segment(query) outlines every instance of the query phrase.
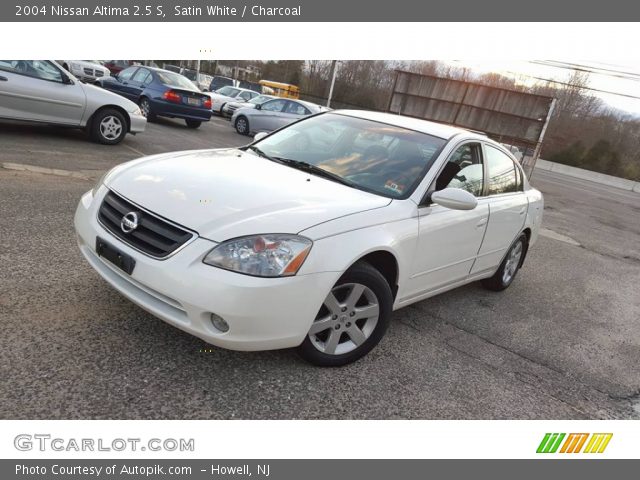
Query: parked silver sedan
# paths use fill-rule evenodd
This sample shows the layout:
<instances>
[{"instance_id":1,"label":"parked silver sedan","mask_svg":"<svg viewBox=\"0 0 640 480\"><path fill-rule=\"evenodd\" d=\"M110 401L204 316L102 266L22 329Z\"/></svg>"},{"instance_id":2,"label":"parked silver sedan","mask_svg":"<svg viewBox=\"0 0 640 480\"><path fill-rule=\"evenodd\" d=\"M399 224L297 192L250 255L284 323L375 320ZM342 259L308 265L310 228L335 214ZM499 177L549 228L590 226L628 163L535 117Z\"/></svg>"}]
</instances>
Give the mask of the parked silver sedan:
<instances>
[{"instance_id":1,"label":"parked silver sedan","mask_svg":"<svg viewBox=\"0 0 640 480\"><path fill-rule=\"evenodd\" d=\"M128 133L144 132L147 121L136 104L118 95L89 84L84 84L67 72L57 62L45 60L0 60L0 118L21 121L43 123L85 129L92 139L100 143L113 145L121 142Z\"/></svg>"},{"instance_id":2,"label":"parked silver sedan","mask_svg":"<svg viewBox=\"0 0 640 480\"><path fill-rule=\"evenodd\" d=\"M229 86L225 86L214 92L208 93L212 100L212 112L222 115L225 104L229 102L246 102L259 95L260 94L252 90Z\"/></svg>"},{"instance_id":3,"label":"parked silver sedan","mask_svg":"<svg viewBox=\"0 0 640 480\"><path fill-rule=\"evenodd\" d=\"M241 102L235 101L226 103L223 108L222 112L223 116L230 117L234 114L237 109L245 107L250 108L255 108L256 105L265 103L266 102L277 97L270 95L261 94L255 97L250 100L245 102Z\"/></svg>"},{"instance_id":4,"label":"parked silver sedan","mask_svg":"<svg viewBox=\"0 0 640 480\"><path fill-rule=\"evenodd\" d=\"M329 110L328 108L311 103L299 100L278 98L250 107L244 107L236 110L231 119L231 123L238 133L245 135L260 132L270 132L278 129L296 121L306 116Z\"/></svg>"}]
</instances>

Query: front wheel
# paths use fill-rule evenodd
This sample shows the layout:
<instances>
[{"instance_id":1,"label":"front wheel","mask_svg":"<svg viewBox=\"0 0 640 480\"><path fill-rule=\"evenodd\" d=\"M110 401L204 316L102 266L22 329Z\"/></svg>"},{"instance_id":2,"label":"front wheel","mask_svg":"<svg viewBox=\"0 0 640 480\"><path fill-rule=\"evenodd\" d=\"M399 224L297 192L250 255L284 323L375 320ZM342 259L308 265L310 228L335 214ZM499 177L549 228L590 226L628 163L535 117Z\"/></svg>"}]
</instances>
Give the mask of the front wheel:
<instances>
[{"instance_id":1,"label":"front wheel","mask_svg":"<svg viewBox=\"0 0 640 480\"><path fill-rule=\"evenodd\" d=\"M393 298L390 286L380 272L367 263L362 262L355 265L343 275L326 297L304 341L298 348L300 356L311 363L321 366L340 366L356 361L374 348L383 337L389 325L392 310Z\"/></svg>"},{"instance_id":2,"label":"front wheel","mask_svg":"<svg viewBox=\"0 0 640 480\"><path fill-rule=\"evenodd\" d=\"M236 119L235 125L236 131L240 134L244 135L248 135L249 133L249 123L247 118L243 116L241 116Z\"/></svg>"},{"instance_id":3,"label":"front wheel","mask_svg":"<svg viewBox=\"0 0 640 480\"><path fill-rule=\"evenodd\" d=\"M96 113L91 123L90 131L90 135L93 140L102 144L113 145L120 143L126 135L127 131L127 123L123 114L115 109L107 108Z\"/></svg>"},{"instance_id":4,"label":"front wheel","mask_svg":"<svg viewBox=\"0 0 640 480\"><path fill-rule=\"evenodd\" d=\"M202 122L200 121L192 120L188 119L186 120L185 120L187 127L190 128L194 129L199 128Z\"/></svg>"},{"instance_id":5,"label":"front wheel","mask_svg":"<svg viewBox=\"0 0 640 480\"><path fill-rule=\"evenodd\" d=\"M525 234L521 234L519 238L512 244L499 268L493 276L482 281L482 285L489 290L498 291L502 291L509 287L513 281L521 265L523 257L526 251L527 245L527 238Z\"/></svg>"}]
</instances>

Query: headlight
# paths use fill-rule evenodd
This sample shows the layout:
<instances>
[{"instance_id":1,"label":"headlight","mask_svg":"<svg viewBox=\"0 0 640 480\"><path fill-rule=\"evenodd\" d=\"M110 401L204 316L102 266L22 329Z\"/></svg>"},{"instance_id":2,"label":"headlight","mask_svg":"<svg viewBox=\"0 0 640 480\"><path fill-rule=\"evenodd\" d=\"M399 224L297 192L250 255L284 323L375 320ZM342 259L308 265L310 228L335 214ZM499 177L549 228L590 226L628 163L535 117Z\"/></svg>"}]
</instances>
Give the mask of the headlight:
<instances>
[{"instance_id":1,"label":"headlight","mask_svg":"<svg viewBox=\"0 0 640 480\"><path fill-rule=\"evenodd\" d=\"M312 241L302 236L286 234L265 234L238 238L224 242L217 246L208 253L203 261L207 264L240 273L263 277L278 277L295 275L302 265L312 246Z\"/></svg>"},{"instance_id":2,"label":"headlight","mask_svg":"<svg viewBox=\"0 0 640 480\"><path fill-rule=\"evenodd\" d=\"M131 112L129 112L133 115L138 116L142 116L142 112L140 108L138 107Z\"/></svg>"}]
</instances>

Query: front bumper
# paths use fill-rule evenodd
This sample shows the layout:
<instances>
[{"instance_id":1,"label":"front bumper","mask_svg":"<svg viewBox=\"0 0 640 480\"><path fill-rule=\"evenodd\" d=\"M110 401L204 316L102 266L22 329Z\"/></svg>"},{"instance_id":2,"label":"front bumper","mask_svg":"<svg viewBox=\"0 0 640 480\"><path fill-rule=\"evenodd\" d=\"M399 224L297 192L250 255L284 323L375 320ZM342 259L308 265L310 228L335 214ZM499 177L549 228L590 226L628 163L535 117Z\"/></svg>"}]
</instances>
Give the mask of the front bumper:
<instances>
[{"instance_id":1,"label":"front bumper","mask_svg":"<svg viewBox=\"0 0 640 480\"><path fill-rule=\"evenodd\" d=\"M133 113L129 113L130 123L129 133L141 133L145 131L147 120L143 115L137 115Z\"/></svg>"},{"instance_id":2,"label":"front bumper","mask_svg":"<svg viewBox=\"0 0 640 480\"><path fill-rule=\"evenodd\" d=\"M97 210L108 189L102 185L94 198L89 191L80 200L74 220L79 248L88 262L108 283L133 302L164 321L213 345L234 350L265 350L294 347L302 343L324 299L336 280L336 272L317 273L283 278L259 278L227 271L204 264L201 260L217 243L197 237L174 255L164 260L153 259L131 248L108 232L97 222ZM99 236L137 260L131 277L95 253L95 236ZM210 320L211 312L225 319L230 327L228 332L222 333L213 326Z\"/></svg>"}]
</instances>

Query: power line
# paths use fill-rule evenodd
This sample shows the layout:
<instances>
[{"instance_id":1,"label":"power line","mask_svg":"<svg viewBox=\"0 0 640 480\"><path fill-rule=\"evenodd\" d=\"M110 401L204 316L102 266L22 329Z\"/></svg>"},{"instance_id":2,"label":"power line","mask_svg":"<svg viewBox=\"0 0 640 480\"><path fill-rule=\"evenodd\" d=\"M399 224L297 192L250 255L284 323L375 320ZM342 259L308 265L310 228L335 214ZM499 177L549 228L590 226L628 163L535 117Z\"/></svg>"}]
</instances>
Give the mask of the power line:
<instances>
[{"instance_id":1,"label":"power line","mask_svg":"<svg viewBox=\"0 0 640 480\"><path fill-rule=\"evenodd\" d=\"M552 79L545 78L519 72L507 71L509 73L518 76L524 76L535 79L556 84L568 86L575 88L613 95L620 96L637 100L640 100L640 96L633 95L605 90L584 86L577 85Z\"/></svg>"},{"instance_id":2,"label":"power line","mask_svg":"<svg viewBox=\"0 0 640 480\"><path fill-rule=\"evenodd\" d=\"M631 81L640 81L640 73L632 72L628 72L617 70L597 67L593 67L586 65L567 62L559 62L546 60L542 61L533 60L528 62L530 63L557 68L583 72L597 75L613 77Z\"/></svg>"}]
</instances>

